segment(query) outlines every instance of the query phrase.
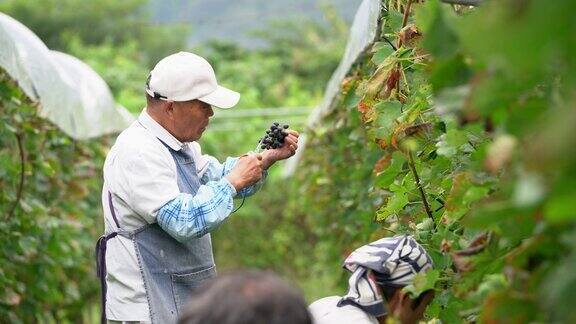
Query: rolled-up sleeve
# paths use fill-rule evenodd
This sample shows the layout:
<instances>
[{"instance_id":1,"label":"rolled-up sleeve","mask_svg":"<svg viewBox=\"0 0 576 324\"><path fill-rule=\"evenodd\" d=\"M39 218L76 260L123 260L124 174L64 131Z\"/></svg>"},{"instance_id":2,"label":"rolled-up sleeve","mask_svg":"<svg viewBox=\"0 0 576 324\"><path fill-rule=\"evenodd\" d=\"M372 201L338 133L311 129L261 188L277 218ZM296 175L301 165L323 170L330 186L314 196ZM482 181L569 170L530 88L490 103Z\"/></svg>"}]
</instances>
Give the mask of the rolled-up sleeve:
<instances>
[{"instance_id":1,"label":"rolled-up sleeve","mask_svg":"<svg viewBox=\"0 0 576 324\"><path fill-rule=\"evenodd\" d=\"M232 198L236 193L234 187L224 178L217 181L211 181L201 186L196 194L192 195L185 193L180 193L177 197L170 201L160 208L157 214L157 219L159 226L169 234L180 242L184 242L192 238L196 238L202 236L218 227L230 214L233 208L233 203Z\"/></svg>"}]
</instances>

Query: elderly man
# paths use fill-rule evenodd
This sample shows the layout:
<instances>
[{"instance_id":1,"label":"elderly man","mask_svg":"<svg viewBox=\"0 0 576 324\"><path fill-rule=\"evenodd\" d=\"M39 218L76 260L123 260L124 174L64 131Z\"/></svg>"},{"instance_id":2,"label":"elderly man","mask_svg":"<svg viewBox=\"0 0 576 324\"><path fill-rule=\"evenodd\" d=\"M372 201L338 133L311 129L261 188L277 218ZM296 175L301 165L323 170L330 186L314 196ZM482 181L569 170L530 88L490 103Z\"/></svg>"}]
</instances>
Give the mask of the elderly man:
<instances>
[{"instance_id":1,"label":"elderly man","mask_svg":"<svg viewBox=\"0 0 576 324\"><path fill-rule=\"evenodd\" d=\"M231 108L238 102L240 95L217 84L213 69L205 59L192 53L182 52L163 58L150 73L146 86L147 105L135 122L120 134L107 156L104 167L104 182L102 196L106 232L97 243L98 274L101 279L103 308L102 321L169 323L175 323L192 289L216 274L211 243L210 232L220 225L233 211L233 197L246 197L256 192L266 177L266 170L275 162L292 156L297 148L298 132L290 131L282 147L259 154L249 154L236 158L229 158L222 164L209 155L202 155L197 141L206 129L213 113L212 106L224 109Z\"/></svg>"},{"instance_id":2,"label":"elderly man","mask_svg":"<svg viewBox=\"0 0 576 324\"><path fill-rule=\"evenodd\" d=\"M352 273L349 282L349 292L344 296L331 296L316 301L309 306L315 324L345 324L349 323L366 324L381 324L388 323L388 317L393 317L405 324L417 323L422 317L427 306L431 301L434 295L433 291L424 292L414 300L401 289L412 283L415 275L420 272L432 269L432 261L428 254L411 236L403 235L389 238L384 238L361 247L354 251L344 262L344 267Z\"/></svg>"}]
</instances>

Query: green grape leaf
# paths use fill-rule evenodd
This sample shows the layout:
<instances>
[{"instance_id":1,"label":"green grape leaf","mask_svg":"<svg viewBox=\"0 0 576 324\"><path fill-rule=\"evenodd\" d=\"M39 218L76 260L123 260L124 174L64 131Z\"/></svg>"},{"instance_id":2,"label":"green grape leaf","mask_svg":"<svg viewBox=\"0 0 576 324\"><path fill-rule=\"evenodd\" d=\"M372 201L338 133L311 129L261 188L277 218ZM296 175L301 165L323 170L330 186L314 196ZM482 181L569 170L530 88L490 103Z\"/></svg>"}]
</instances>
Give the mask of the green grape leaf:
<instances>
[{"instance_id":1,"label":"green grape leaf","mask_svg":"<svg viewBox=\"0 0 576 324\"><path fill-rule=\"evenodd\" d=\"M402 289L406 291L410 294L413 299L417 297L424 292L430 290L434 290L437 283L440 277L440 272L436 269L425 272L420 272L415 275L412 284L408 285Z\"/></svg>"}]
</instances>

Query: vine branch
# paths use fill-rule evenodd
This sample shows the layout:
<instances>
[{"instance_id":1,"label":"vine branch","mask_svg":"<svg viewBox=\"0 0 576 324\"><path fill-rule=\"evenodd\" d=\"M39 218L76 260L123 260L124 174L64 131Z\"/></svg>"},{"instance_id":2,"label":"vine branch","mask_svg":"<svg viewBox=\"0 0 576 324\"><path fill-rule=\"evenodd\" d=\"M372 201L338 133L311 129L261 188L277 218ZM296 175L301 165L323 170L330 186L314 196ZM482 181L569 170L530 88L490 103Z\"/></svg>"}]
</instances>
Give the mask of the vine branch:
<instances>
[{"instance_id":1,"label":"vine branch","mask_svg":"<svg viewBox=\"0 0 576 324\"><path fill-rule=\"evenodd\" d=\"M383 39L392 47L394 51L397 51L398 49L387 37L383 36Z\"/></svg>"},{"instance_id":2,"label":"vine branch","mask_svg":"<svg viewBox=\"0 0 576 324\"><path fill-rule=\"evenodd\" d=\"M403 21L402 22L402 27L400 28L404 28L407 25L408 19L409 16L412 3L412 0L408 0L407 6L406 7L404 11Z\"/></svg>"},{"instance_id":3,"label":"vine branch","mask_svg":"<svg viewBox=\"0 0 576 324\"><path fill-rule=\"evenodd\" d=\"M8 218L12 218L13 215L21 199L23 189L24 185L25 173L25 157L24 150L22 144L22 138L20 134L19 133L15 133L19 150L21 170L20 171L20 178L16 199L9 213L8 214Z\"/></svg>"},{"instance_id":4,"label":"vine branch","mask_svg":"<svg viewBox=\"0 0 576 324\"><path fill-rule=\"evenodd\" d=\"M425 210L428 216L433 222L435 227L436 227L432 213L427 200L426 196L416 169L412 153L410 150L408 153L409 161L409 165L415 179L415 181L417 185L424 205Z\"/></svg>"}]
</instances>

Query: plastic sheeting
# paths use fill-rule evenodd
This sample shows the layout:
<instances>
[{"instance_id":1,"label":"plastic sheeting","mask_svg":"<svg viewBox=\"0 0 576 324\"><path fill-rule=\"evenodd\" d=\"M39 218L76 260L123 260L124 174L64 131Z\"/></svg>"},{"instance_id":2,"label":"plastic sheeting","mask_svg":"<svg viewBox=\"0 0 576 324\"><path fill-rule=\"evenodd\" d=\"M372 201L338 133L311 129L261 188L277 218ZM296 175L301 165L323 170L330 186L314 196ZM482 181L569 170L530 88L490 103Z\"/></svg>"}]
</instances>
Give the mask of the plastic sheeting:
<instances>
[{"instance_id":1,"label":"plastic sheeting","mask_svg":"<svg viewBox=\"0 0 576 324\"><path fill-rule=\"evenodd\" d=\"M325 90L323 101L311 114L309 120L309 126L312 127L331 111L334 101L340 92L340 87L342 82L350 70L352 66L365 52L374 42L377 35L381 10L381 0L364 0L359 7L357 11L351 27L345 51L339 65L331 77Z\"/></svg>"},{"instance_id":2,"label":"plastic sheeting","mask_svg":"<svg viewBox=\"0 0 576 324\"><path fill-rule=\"evenodd\" d=\"M351 27L345 51L339 65L331 77L326 87L323 99L320 105L313 110L308 120L308 127L312 128L318 123L334 108L334 103L340 92L341 83L349 72L353 64L359 60L373 44L377 36L381 14L381 0L364 0L359 7L357 11ZM285 165L283 175L287 177L294 173L297 169L297 165L304 153L305 147L305 134L301 134L302 140L299 146L297 154L287 161Z\"/></svg>"},{"instance_id":3,"label":"plastic sheeting","mask_svg":"<svg viewBox=\"0 0 576 324\"><path fill-rule=\"evenodd\" d=\"M126 128L134 119L133 115L128 112L125 108L117 105L106 83L93 69L83 62L73 56L63 53L55 51L51 51L52 56L60 69L63 80L75 88L74 95L71 101L82 103L75 109L70 109L67 113L69 116L70 127L76 129L75 138L86 138L95 137L105 134L117 132Z\"/></svg>"},{"instance_id":4,"label":"plastic sheeting","mask_svg":"<svg viewBox=\"0 0 576 324\"><path fill-rule=\"evenodd\" d=\"M0 65L18 84L28 97L40 104L39 115L51 121L67 134L76 139L84 139L121 131L131 123L133 116L124 108L116 104L107 85L101 77L87 65L73 56L58 52L49 50L45 45L33 32L16 20L0 12Z\"/></svg>"}]
</instances>

